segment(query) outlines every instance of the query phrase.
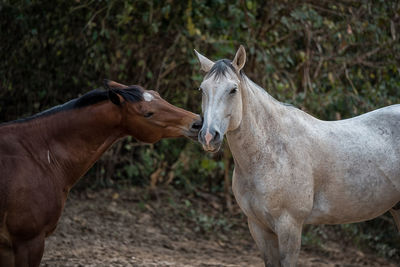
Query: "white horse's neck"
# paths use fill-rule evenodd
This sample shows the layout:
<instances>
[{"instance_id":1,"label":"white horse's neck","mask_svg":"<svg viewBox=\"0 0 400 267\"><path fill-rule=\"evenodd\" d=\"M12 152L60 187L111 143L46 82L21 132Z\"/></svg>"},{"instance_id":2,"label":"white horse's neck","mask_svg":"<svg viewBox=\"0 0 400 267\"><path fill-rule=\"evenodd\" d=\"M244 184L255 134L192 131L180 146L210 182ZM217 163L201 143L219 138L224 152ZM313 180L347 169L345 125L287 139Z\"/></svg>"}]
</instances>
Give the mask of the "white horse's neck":
<instances>
[{"instance_id":1,"label":"white horse's neck","mask_svg":"<svg viewBox=\"0 0 400 267\"><path fill-rule=\"evenodd\" d=\"M283 143L281 134L284 129L285 121L295 113L302 112L293 107L288 106L276 100L260 87L245 76L242 79L242 91L241 89L243 110L241 125L236 129L227 133L227 138L229 146L234 158L236 168L242 169L246 169L263 159L259 157L265 157L265 151L273 152Z\"/></svg>"}]
</instances>

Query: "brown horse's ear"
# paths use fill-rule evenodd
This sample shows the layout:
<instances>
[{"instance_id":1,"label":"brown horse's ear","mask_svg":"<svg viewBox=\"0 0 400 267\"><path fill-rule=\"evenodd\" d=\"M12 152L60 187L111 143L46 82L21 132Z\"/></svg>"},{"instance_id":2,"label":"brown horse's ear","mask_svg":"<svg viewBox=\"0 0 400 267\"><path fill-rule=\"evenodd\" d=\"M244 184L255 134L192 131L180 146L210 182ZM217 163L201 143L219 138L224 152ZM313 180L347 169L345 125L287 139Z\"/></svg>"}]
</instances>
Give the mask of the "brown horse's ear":
<instances>
[{"instance_id":1,"label":"brown horse's ear","mask_svg":"<svg viewBox=\"0 0 400 267\"><path fill-rule=\"evenodd\" d=\"M128 88L128 86L118 83L117 82L106 79L104 79L104 85L106 89L123 89Z\"/></svg>"},{"instance_id":2,"label":"brown horse's ear","mask_svg":"<svg viewBox=\"0 0 400 267\"><path fill-rule=\"evenodd\" d=\"M241 44L237 52L236 53L235 57L232 62L233 67L235 68L237 72L241 72L240 71L244 66L246 62L246 54L245 49Z\"/></svg>"},{"instance_id":3,"label":"brown horse's ear","mask_svg":"<svg viewBox=\"0 0 400 267\"><path fill-rule=\"evenodd\" d=\"M111 90L108 90L108 96L111 102L116 105L119 106L121 106L122 101L122 97L115 91L113 89L109 89Z\"/></svg>"}]
</instances>

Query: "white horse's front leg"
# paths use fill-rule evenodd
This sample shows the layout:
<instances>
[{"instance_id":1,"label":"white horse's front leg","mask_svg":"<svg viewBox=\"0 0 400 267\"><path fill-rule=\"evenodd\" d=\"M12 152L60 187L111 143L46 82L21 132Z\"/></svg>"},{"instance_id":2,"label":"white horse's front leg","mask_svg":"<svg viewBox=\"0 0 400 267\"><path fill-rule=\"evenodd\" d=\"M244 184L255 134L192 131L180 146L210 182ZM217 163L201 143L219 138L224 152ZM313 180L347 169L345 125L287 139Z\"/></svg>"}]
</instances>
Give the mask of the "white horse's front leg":
<instances>
[{"instance_id":1,"label":"white horse's front leg","mask_svg":"<svg viewBox=\"0 0 400 267\"><path fill-rule=\"evenodd\" d=\"M276 220L275 227L276 233L278 236L279 249L280 257L280 262L282 267L292 267L296 266L297 260L300 252L301 242L301 237L303 221L301 220L297 220L287 212L285 212Z\"/></svg>"},{"instance_id":2,"label":"white horse's front leg","mask_svg":"<svg viewBox=\"0 0 400 267\"><path fill-rule=\"evenodd\" d=\"M258 247L262 255L262 257L265 263L265 266L270 267L280 267L280 258L278 242L278 238L276 234L268 228L260 226L260 225L248 218L248 224L250 232Z\"/></svg>"}]
</instances>

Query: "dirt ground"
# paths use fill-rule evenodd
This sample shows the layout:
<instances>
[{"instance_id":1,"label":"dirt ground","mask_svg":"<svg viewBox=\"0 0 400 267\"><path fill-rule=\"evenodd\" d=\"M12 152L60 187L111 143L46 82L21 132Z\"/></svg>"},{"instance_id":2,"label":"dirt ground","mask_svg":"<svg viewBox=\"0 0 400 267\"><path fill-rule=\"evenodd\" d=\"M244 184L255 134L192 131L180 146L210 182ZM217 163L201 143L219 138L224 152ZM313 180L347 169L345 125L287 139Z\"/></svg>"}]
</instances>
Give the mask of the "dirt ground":
<instances>
[{"instance_id":1,"label":"dirt ground","mask_svg":"<svg viewBox=\"0 0 400 267\"><path fill-rule=\"evenodd\" d=\"M132 188L120 190L103 190L99 192L91 192L87 191L70 194L63 214L55 233L47 239L45 251L41 266L231 266L263 266L256 247L245 225L245 219L241 214L234 216L235 223L229 230L219 234L217 229L209 229L216 225L223 228L229 222L209 221L214 217L201 214L187 201L170 193L164 193L149 199L141 197L146 194L142 189ZM300 257L298 266L395 266L397 265L375 255L368 255L356 249L332 242L327 242L322 250L314 251L303 246ZM218 204L210 198L208 202L205 197L203 204L206 210L219 210ZM198 227L192 218L195 218L202 227Z\"/></svg>"}]
</instances>

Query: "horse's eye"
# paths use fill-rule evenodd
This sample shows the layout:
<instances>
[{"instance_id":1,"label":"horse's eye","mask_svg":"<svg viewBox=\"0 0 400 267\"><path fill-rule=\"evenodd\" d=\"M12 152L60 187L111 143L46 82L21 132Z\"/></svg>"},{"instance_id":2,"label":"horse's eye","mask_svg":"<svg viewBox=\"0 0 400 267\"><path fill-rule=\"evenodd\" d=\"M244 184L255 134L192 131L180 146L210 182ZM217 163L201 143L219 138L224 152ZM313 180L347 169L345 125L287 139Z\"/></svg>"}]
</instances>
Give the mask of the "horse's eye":
<instances>
[{"instance_id":1,"label":"horse's eye","mask_svg":"<svg viewBox=\"0 0 400 267\"><path fill-rule=\"evenodd\" d=\"M235 94L237 91L237 87L236 87L232 89L231 90L229 94Z\"/></svg>"},{"instance_id":2,"label":"horse's eye","mask_svg":"<svg viewBox=\"0 0 400 267\"><path fill-rule=\"evenodd\" d=\"M154 113L153 112L149 112L143 115L145 116L143 117L147 118L151 117Z\"/></svg>"}]
</instances>

